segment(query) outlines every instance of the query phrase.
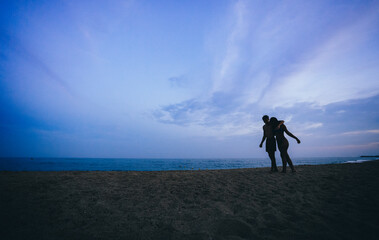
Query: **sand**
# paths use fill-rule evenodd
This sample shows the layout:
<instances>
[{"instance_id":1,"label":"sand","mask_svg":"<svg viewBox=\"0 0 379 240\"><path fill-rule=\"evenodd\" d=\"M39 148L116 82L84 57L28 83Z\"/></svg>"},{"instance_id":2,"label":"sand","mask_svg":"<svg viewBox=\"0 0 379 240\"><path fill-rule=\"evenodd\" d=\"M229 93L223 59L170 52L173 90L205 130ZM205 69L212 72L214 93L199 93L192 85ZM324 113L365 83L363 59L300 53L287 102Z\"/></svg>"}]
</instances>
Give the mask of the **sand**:
<instances>
[{"instance_id":1,"label":"sand","mask_svg":"<svg viewBox=\"0 0 379 240\"><path fill-rule=\"evenodd\" d=\"M298 166L295 174L269 173L269 168L224 170L145 172L114 172L110 171L74 172L0 172L0 239L195 239L357 239L379 239L379 160L358 164L349 164L306 166Z\"/></svg>"}]
</instances>

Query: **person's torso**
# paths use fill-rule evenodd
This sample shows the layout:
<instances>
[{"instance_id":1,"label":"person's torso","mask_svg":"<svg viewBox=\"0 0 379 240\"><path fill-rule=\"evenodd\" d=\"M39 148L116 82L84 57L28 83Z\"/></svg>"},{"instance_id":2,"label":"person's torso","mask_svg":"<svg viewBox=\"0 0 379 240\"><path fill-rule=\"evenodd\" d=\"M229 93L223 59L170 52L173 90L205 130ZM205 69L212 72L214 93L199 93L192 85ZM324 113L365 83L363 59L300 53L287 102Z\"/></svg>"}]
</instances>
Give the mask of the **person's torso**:
<instances>
[{"instance_id":1,"label":"person's torso","mask_svg":"<svg viewBox=\"0 0 379 240\"><path fill-rule=\"evenodd\" d=\"M282 124L279 129L274 131L274 135L275 135L278 142L281 141L286 140L285 136L284 135L284 128Z\"/></svg>"},{"instance_id":2,"label":"person's torso","mask_svg":"<svg viewBox=\"0 0 379 240\"><path fill-rule=\"evenodd\" d=\"M265 132L265 136L268 138L274 138L274 132L271 125L267 125L267 124L263 126L264 132Z\"/></svg>"}]
</instances>

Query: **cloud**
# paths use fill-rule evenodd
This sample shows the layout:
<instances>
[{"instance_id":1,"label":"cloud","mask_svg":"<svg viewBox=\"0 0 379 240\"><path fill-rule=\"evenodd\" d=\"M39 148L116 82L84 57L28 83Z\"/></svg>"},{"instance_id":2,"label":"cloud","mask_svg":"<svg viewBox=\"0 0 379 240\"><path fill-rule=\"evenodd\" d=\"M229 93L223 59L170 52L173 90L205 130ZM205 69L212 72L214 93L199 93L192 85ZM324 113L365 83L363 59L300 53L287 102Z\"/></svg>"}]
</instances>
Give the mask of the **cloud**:
<instances>
[{"instance_id":1,"label":"cloud","mask_svg":"<svg viewBox=\"0 0 379 240\"><path fill-rule=\"evenodd\" d=\"M369 46L378 40L379 35L375 30L379 19L375 8L357 8L355 15L348 15L345 9L342 13L338 5L332 6L322 3L310 3L305 5L295 1L289 10L287 2L277 3L269 2L257 7L257 2L237 1L230 8L229 22L226 26L228 33L224 43L220 60L216 60L213 74L211 78L212 88L205 94L187 101L166 106L160 109L156 119L162 122L190 126L209 126L220 129L224 126L245 128L246 124L239 123L237 118L246 119L259 119L258 113L278 110L282 113L298 110L298 105L302 103L302 110L323 107L333 103L372 97L379 94L378 69L375 63L379 61L379 55L372 52ZM323 121L307 122L303 131L324 127ZM326 8L340 12L338 16L327 13L319 14Z\"/></svg>"},{"instance_id":2,"label":"cloud","mask_svg":"<svg viewBox=\"0 0 379 240\"><path fill-rule=\"evenodd\" d=\"M374 130L369 130L353 131L345 132L340 135L355 135L370 134L379 134L379 129L372 129Z\"/></svg>"},{"instance_id":3,"label":"cloud","mask_svg":"<svg viewBox=\"0 0 379 240\"><path fill-rule=\"evenodd\" d=\"M310 102L320 106L324 106L331 103L344 101L354 99L367 98L379 94L379 83L376 76L379 74L379 70L376 66L375 62L379 61L379 56L371 53L367 46L373 41L378 41L378 36L371 30L377 28L378 16L375 9L373 12L362 13L363 17L352 25L347 25L335 31L325 42L315 46L314 50L308 53L309 57L302 62L297 69L290 73L276 79L272 89L266 93L261 102L275 107L282 106L291 106L296 103L303 102Z\"/></svg>"},{"instance_id":4,"label":"cloud","mask_svg":"<svg viewBox=\"0 0 379 240\"><path fill-rule=\"evenodd\" d=\"M323 123L317 122L319 123L304 123L305 127L303 128L304 130L311 129L319 128L323 126Z\"/></svg>"},{"instance_id":5,"label":"cloud","mask_svg":"<svg viewBox=\"0 0 379 240\"><path fill-rule=\"evenodd\" d=\"M379 146L379 142L369 142L371 143L362 144L340 145L326 146L320 147L320 149L329 150L343 150L360 149L365 150L378 148Z\"/></svg>"},{"instance_id":6,"label":"cloud","mask_svg":"<svg viewBox=\"0 0 379 240\"><path fill-rule=\"evenodd\" d=\"M215 97L205 101L201 101L194 99L189 100L176 104L169 105L155 111L153 115L157 121L167 124L172 124L185 127L190 128L193 135L209 136L224 137L256 134L256 133L261 132L262 121L257 122L253 114L246 111L239 111L233 103L230 109L221 107L224 106L217 101L223 101L224 99L219 100Z\"/></svg>"},{"instance_id":7,"label":"cloud","mask_svg":"<svg viewBox=\"0 0 379 240\"><path fill-rule=\"evenodd\" d=\"M252 119L261 119L257 117L258 107L256 104L262 97L265 92L269 88L275 74L272 72L273 66L268 61L278 61L278 54L268 53L264 50L268 50L267 39L261 37L262 31L267 35L266 30L261 26L266 25L275 26L275 22L269 23L262 12L256 11L254 5L247 1L238 1L230 7L229 16L225 17L230 20L226 27L228 34L225 39L220 60L216 60L215 65L211 79L212 85L211 89L202 96L195 97L189 100L165 106L155 112L154 115L158 121L169 124L173 124L185 126L207 126L208 130L213 128L219 133L228 135L237 134L241 135L246 134L253 134L261 131L261 122L259 122L259 128L251 128ZM181 79L173 78L169 80L174 86L181 82ZM275 14L282 14L280 8L271 18L276 17ZM280 34L281 29L277 29L277 34ZM259 24L263 17L263 23ZM261 30L255 30L256 27Z\"/></svg>"},{"instance_id":8,"label":"cloud","mask_svg":"<svg viewBox=\"0 0 379 240\"><path fill-rule=\"evenodd\" d=\"M243 50L240 45L240 43L246 35L247 22L246 19L247 10L246 2L242 0L238 0L232 8L232 16L231 31L228 36L226 42L226 53L217 67L213 81L213 85L212 92L225 91L225 89L229 89L233 88L234 81L233 76L238 68L238 63L240 62L241 52Z\"/></svg>"},{"instance_id":9,"label":"cloud","mask_svg":"<svg viewBox=\"0 0 379 240\"><path fill-rule=\"evenodd\" d=\"M235 77L239 74L241 61L244 57L244 51L243 47L246 42L246 35L248 32L247 5L247 1L240 0L236 2L230 8L228 19L230 20L227 25L228 36L225 38L223 53L221 59L216 61L211 79L211 88L202 96L198 96L182 102L168 105L159 109L154 112L155 119L163 123L191 127L193 133L211 136L224 136L247 135L257 132L256 126L252 125L253 114L248 110L245 102L241 101L240 87ZM182 77L169 78L169 80L172 86L181 86L186 79ZM259 131L261 131L261 122L259 122Z\"/></svg>"},{"instance_id":10,"label":"cloud","mask_svg":"<svg viewBox=\"0 0 379 240\"><path fill-rule=\"evenodd\" d=\"M162 107L161 109L154 111L154 115L160 122L173 124L180 125L188 125L191 123L203 125L206 123L206 108L205 103L200 102L195 99L191 99L183 102ZM196 122L193 121L196 120Z\"/></svg>"},{"instance_id":11,"label":"cloud","mask_svg":"<svg viewBox=\"0 0 379 240\"><path fill-rule=\"evenodd\" d=\"M37 69L41 71L44 75L48 77L47 79L51 80L52 82L66 93L72 96L74 95L74 93L72 89L69 85L66 80L65 80L61 77L47 64L38 57L31 51L27 48L18 40L16 36L10 36L11 42L10 46L14 53L24 61L28 64L30 64L32 67Z\"/></svg>"},{"instance_id":12,"label":"cloud","mask_svg":"<svg viewBox=\"0 0 379 240\"><path fill-rule=\"evenodd\" d=\"M174 77L170 77L168 80L170 84L170 86L176 88L180 88L186 86L188 80L187 77L183 76L176 76Z\"/></svg>"}]
</instances>

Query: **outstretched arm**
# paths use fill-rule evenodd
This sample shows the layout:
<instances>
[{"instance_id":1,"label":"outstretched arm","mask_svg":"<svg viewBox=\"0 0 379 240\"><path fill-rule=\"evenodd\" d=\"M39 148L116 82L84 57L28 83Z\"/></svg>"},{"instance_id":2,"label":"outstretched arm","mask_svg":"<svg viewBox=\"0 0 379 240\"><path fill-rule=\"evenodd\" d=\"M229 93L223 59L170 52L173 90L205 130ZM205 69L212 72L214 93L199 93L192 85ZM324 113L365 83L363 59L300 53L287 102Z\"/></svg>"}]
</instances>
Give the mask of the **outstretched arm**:
<instances>
[{"instance_id":1,"label":"outstretched arm","mask_svg":"<svg viewBox=\"0 0 379 240\"><path fill-rule=\"evenodd\" d=\"M292 138L296 139L297 143L300 144L300 140L294 135L290 132L288 130L284 125L284 130L288 136L292 137Z\"/></svg>"},{"instance_id":2,"label":"outstretched arm","mask_svg":"<svg viewBox=\"0 0 379 240\"><path fill-rule=\"evenodd\" d=\"M263 128L263 136L260 144L259 146L261 149L264 141L265 141L266 137L264 130Z\"/></svg>"},{"instance_id":3,"label":"outstretched arm","mask_svg":"<svg viewBox=\"0 0 379 240\"><path fill-rule=\"evenodd\" d=\"M278 126L274 129L277 130L281 128L279 127L283 124L284 124L285 121L284 120L280 120Z\"/></svg>"}]
</instances>

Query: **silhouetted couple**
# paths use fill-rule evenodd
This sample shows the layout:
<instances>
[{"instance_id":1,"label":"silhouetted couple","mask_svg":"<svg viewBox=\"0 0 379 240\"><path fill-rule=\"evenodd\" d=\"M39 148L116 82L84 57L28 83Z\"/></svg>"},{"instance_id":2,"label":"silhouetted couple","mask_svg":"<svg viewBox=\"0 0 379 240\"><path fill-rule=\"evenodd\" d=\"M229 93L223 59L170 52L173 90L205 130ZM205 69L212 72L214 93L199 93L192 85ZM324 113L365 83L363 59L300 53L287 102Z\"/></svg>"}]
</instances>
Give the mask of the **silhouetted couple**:
<instances>
[{"instance_id":1,"label":"silhouetted couple","mask_svg":"<svg viewBox=\"0 0 379 240\"><path fill-rule=\"evenodd\" d=\"M289 144L288 140L284 137L284 132L289 136L295 139L299 145L300 144L300 140L290 132L289 132L284 124L284 121L278 121L277 118L273 117L271 119L265 114L262 118L265 124L263 127L263 135L262 140L259 146L261 148L266 139L266 150L271 160L271 172L278 172L278 168L277 168L275 156L276 146L276 142L277 142L280 153L282 160L283 166L282 173L286 173L286 168L287 162L293 172L296 172L293 165L291 158L289 157L288 150Z\"/></svg>"}]
</instances>

